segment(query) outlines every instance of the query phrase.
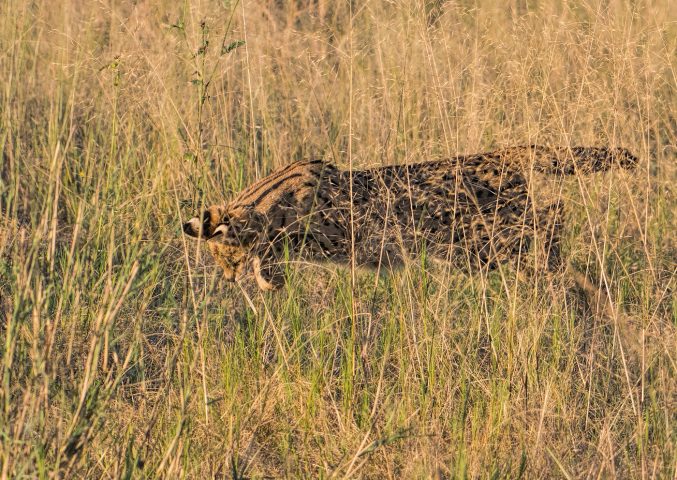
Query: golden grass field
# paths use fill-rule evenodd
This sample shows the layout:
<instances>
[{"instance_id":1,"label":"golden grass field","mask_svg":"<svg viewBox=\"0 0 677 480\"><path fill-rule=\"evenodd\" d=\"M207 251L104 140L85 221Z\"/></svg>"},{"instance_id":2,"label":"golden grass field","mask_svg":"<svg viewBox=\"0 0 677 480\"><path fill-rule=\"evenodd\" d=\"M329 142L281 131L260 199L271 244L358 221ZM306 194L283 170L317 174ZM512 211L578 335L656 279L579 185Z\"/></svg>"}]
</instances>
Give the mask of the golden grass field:
<instances>
[{"instance_id":1,"label":"golden grass field","mask_svg":"<svg viewBox=\"0 0 677 480\"><path fill-rule=\"evenodd\" d=\"M677 474L677 201L677 10L671 1L391 0L200 1L3 0L0 5L0 478L674 478ZM428 160L528 143L626 146L641 159L638 170L567 179L560 193L567 203L564 256L601 289L612 314L602 314L563 279L522 280L509 268L487 275L466 276L439 264L413 264L385 276L331 265L290 265L285 289L261 294L248 282L227 285L201 245L182 236L180 224L208 204L226 201L247 184L296 159L324 158L346 168Z\"/></svg>"}]
</instances>

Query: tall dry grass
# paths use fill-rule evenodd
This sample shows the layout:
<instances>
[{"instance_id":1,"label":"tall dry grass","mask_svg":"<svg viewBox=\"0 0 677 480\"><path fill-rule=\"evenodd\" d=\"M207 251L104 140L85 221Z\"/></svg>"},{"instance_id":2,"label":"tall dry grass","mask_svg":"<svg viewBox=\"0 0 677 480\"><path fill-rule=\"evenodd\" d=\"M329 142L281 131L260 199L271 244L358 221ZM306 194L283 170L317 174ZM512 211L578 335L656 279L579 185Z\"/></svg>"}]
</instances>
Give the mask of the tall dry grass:
<instances>
[{"instance_id":1,"label":"tall dry grass","mask_svg":"<svg viewBox=\"0 0 677 480\"><path fill-rule=\"evenodd\" d=\"M138 0L134 2L6 0L0 5L0 356L0 469L3 478L225 478L463 478L468 477L675 478L677 428L675 237L677 15L670 1L496 2L298 0L290 2ZM566 282L519 281L511 270L468 278L441 265L414 265L384 276L327 266L293 265L284 291L270 294L224 284L199 245L184 241L179 224L207 203L223 202L248 183L293 160L322 157L345 167L419 161L525 143L627 146L642 159L638 171L569 180L561 191L567 203L566 257L598 283L614 310L611 316L595 315Z\"/></svg>"}]
</instances>

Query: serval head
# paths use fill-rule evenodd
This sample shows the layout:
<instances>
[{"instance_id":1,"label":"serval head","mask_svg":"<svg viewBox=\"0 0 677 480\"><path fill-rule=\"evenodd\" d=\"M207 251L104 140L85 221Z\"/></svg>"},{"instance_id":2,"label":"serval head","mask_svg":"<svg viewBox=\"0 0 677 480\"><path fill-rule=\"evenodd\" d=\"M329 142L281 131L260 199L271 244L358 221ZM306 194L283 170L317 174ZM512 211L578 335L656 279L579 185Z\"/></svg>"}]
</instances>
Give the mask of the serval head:
<instances>
[{"instance_id":1,"label":"serval head","mask_svg":"<svg viewBox=\"0 0 677 480\"><path fill-rule=\"evenodd\" d=\"M192 237L205 240L208 248L216 261L223 270L225 279L229 281L235 281L243 276L250 259L250 252L260 232L259 217L251 208L239 209L231 211L224 205L214 205L209 207L203 212L202 217L193 217L183 225L183 232Z\"/></svg>"}]
</instances>

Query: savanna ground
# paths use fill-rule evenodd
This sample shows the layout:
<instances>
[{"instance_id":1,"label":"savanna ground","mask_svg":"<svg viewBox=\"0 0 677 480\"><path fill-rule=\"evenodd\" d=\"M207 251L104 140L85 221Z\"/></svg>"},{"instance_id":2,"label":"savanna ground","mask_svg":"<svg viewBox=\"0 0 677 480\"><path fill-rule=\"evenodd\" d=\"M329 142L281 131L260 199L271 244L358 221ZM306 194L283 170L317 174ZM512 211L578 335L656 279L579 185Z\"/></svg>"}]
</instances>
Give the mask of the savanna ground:
<instances>
[{"instance_id":1,"label":"savanna ground","mask_svg":"<svg viewBox=\"0 0 677 480\"><path fill-rule=\"evenodd\" d=\"M0 7L0 421L2 478L300 478L611 478L675 478L677 441L677 339L675 182L677 178L677 13L669 0L549 2L513 1L186 1L2 0ZM293 265L283 291L261 294L248 284L226 285L200 245L181 236L180 223L207 204L225 201L245 185L292 160L322 157L347 168L419 161L525 143L624 146L642 158L637 170L567 180L561 190L568 207L564 256L599 285L612 309L604 316L562 278L523 280L512 269L468 277L439 265L413 264L388 276L323 265Z\"/></svg>"}]
</instances>

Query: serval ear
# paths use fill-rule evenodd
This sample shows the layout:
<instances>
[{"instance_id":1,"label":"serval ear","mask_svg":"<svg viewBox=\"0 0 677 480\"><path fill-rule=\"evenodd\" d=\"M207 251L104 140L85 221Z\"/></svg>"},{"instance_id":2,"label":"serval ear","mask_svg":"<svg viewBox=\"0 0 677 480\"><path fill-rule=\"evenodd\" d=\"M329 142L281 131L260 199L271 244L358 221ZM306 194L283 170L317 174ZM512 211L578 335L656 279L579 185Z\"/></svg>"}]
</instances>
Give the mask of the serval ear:
<instances>
[{"instance_id":1,"label":"serval ear","mask_svg":"<svg viewBox=\"0 0 677 480\"><path fill-rule=\"evenodd\" d=\"M185 234L192 237L199 238L203 229L201 220L197 217L190 218L190 220L183 224L183 230Z\"/></svg>"},{"instance_id":2,"label":"serval ear","mask_svg":"<svg viewBox=\"0 0 677 480\"><path fill-rule=\"evenodd\" d=\"M214 231L212 238L217 237L221 235L223 235L223 239L224 238L228 235L229 231L229 227L227 223L223 223L219 225L218 225Z\"/></svg>"},{"instance_id":3,"label":"serval ear","mask_svg":"<svg viewBox=\"0 0 677 480\"><path fill-rule=\"evenodd\" d=\"M217 226L223 223L223 219L225 214L225 210L223 206L217 205L212 205L203 212L201 218L195 216L183 225L183 232L192 237L209 239L213 237Z\"/></svg>"}]
</instances>

